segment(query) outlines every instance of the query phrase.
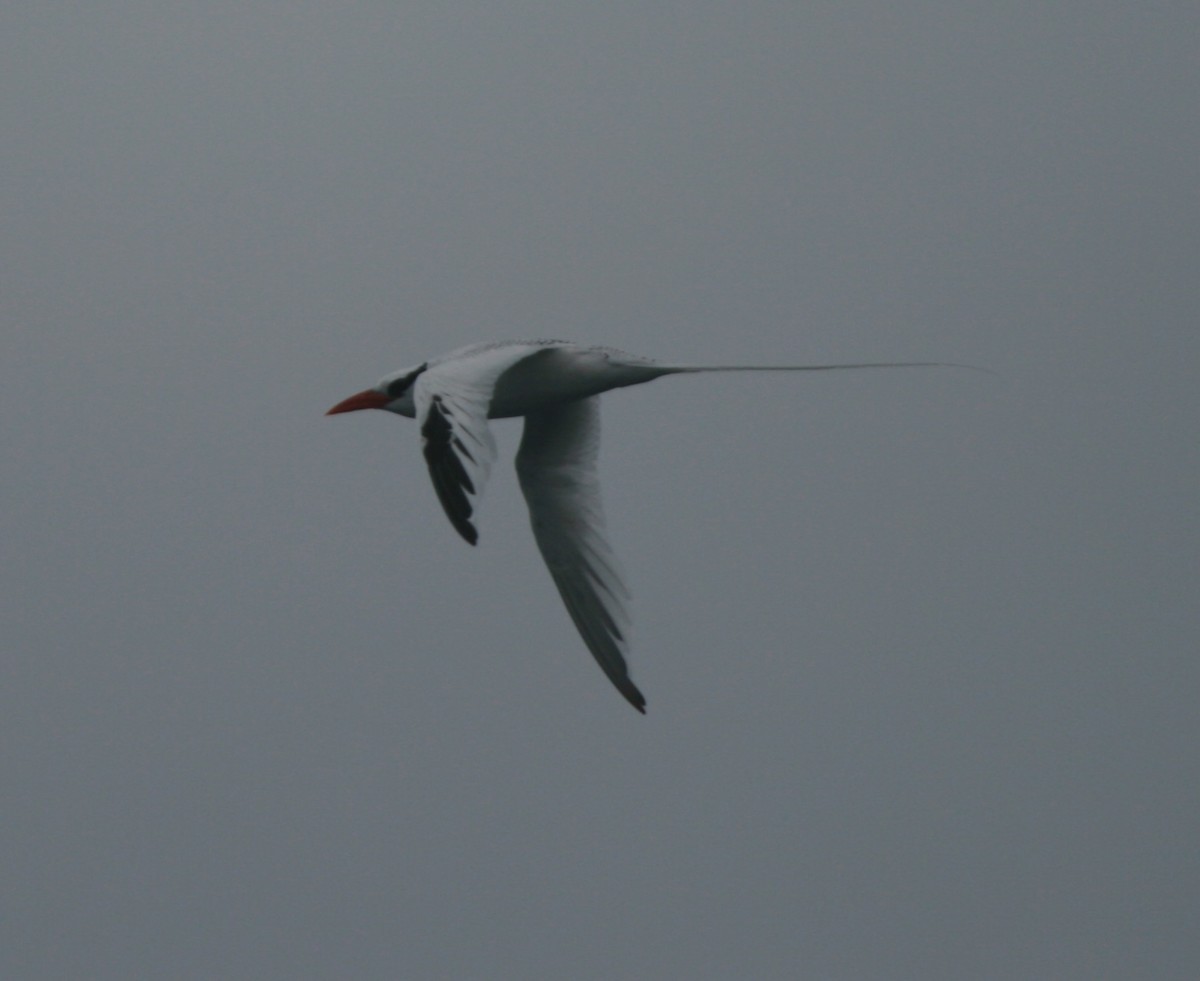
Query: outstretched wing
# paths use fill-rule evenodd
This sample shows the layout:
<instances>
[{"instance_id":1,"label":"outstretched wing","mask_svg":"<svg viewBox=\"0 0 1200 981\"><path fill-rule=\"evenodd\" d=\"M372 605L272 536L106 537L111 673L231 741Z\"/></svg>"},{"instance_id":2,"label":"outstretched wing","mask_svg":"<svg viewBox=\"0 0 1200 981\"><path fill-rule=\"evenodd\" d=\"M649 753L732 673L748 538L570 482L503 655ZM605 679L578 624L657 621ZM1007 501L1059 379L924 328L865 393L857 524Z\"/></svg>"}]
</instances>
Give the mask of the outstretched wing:
<instances>
[{"instance_id":1,"label":"outstretched wing","mask_svg":"<svg viewBox=\"0 0 1200 981\"><path fill-rule=\"evenodd\" d=\"M600 432L598 398L594 397L559 404L527 415L516 465L521 488L527 502L535 539L569 613L592 655L618 690L639 711L645 713L645 698L629 678L625 655L629 618L626 606L629 596L614 555L605 537L596 464Z\"/></svg>"},{"instance_id":2,"label":"outstretched wing","mask_svg":"<svg viewBox=\"0 0 1200 981\"><path fill-rule=\"evenodd\" d=\"M453 526L468 543L475 545L479 535L471 520L476 502L484 487L496 454L496 447L487 422L489 409L497 380L508 369L519 362L546 349L535 345L480 346L477 350L465 349L444 362L434 363L415 380L414 391L415 412L422 438L423 451L437 495Z\"/></svg>"}]
</instances>

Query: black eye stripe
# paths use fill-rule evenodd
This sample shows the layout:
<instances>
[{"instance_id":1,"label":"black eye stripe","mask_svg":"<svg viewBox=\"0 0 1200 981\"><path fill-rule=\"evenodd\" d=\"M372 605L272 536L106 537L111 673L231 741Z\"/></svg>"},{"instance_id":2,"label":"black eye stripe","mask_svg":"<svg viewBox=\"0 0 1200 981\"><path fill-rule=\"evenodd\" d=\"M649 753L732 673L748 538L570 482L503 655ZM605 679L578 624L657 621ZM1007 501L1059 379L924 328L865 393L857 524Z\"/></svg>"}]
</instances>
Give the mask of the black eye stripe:
<instances>
[{"instance_id":1,"label":"black eye stripe","mask_svg":"<svg viewBox=\"0 0 1200 981\"><path fill-rule=\"evenodd\" d=\"M398 398L404 394L411 386L415 380L427 367L427 363L424 363L406 375L391 382L387 386L385 391L389 398Z\"/></svg>"}]
</instances>

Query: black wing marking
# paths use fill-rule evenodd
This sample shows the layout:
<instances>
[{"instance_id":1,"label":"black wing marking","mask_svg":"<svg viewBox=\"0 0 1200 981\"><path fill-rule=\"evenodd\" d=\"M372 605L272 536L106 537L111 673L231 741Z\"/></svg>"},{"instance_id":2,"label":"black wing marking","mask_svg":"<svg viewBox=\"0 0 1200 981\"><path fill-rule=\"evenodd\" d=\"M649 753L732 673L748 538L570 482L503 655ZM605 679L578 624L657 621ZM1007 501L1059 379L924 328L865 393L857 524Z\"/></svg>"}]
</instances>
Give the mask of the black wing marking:
<instances>
[{"instance_id":1,"label":"black wing marking","mask_svg":"<svg viewBox=\"0 0 1200 981\"><path fill-rule=\"evenodd\" d=\"M440 363L434 361L413 382L414 408L422 436L423 450L435 490L452 525L469 544L476 545L478 534L471 519L487 481L497 451L487 423L497 381L506 371L525 359L547 349L538 345L516 344L499 347L487 346L465 349Z\"/></svg>"},{"instance_id":2,"label":"black wing marking","mask_svg":"<svg viewBox=\"0 0 1200 981\"><path fill-rule=\"evenodd\" d=\"M473 514L473 507L469 496L477 492L462 458L473 463L475 459L456 433L453 418L440 396L434 395L422 427L423 451L437 495L452 525L469 544L476 545L479 533L470 520Z\"/></svg>"}]
</instances>

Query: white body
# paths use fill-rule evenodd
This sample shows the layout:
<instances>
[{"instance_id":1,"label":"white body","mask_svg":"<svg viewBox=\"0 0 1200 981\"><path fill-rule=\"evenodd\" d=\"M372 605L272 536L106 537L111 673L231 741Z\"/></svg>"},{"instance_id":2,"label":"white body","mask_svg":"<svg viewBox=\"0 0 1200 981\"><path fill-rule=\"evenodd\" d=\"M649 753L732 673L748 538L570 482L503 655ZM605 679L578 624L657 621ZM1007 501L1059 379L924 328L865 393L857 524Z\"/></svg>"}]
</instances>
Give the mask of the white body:
<instances>
[{"instance_id":1,"label":"white body","mask_svg":"<svg viewBox=\"0 0 1200 981\"><path fill-rule=\"evenodd\" d=\"M552 341L478 343L427 361L425 386L432 384L432 380L451 379L470 383L477 379L492 377L492 388L487 418L507 418L523 416L547 405L595 395L611 389L645 382L669 373L687 369L666 366L612 349ZM410 418L416 418L416 406L413 398L403 398L387 409ZM414 369L406 369L388 376L375 387L386 386L389 380L406 375Z\"/></svg>"}]
</instances>

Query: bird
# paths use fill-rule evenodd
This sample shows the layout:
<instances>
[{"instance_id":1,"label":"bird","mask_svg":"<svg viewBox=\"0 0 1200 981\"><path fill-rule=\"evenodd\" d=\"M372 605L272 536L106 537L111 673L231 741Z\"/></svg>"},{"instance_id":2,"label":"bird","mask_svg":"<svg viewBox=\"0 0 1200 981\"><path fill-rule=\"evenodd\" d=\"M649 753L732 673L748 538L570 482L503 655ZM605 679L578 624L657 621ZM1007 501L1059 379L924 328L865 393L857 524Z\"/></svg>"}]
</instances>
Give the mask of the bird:
<instances>
[{"instance_id":1,"label":"bird","mask_svg":"<svg viewBox=\"0 0 1200 981\"><path fill-rule=\"evenodd\" d=\"M453 528L472 546L479 541L474 514L497 453L488 421L524 416L524 429L514 465L528 509L534 538L564 604L586 646L612 684L637 711L645 715L646 699L631 678L627 663L630 592L606 535L597 466L600 433L599 394L615 389L640 384L668 375L716 372L787 372L926 367L975 367L944 362L893 362L798 365L726 365L665 363L603 346L544 339L474 343L382 377L376 384L335 404L326 416L376 408L418 421L423 453L436 494Z\"/></svg>"}]
</instances>

